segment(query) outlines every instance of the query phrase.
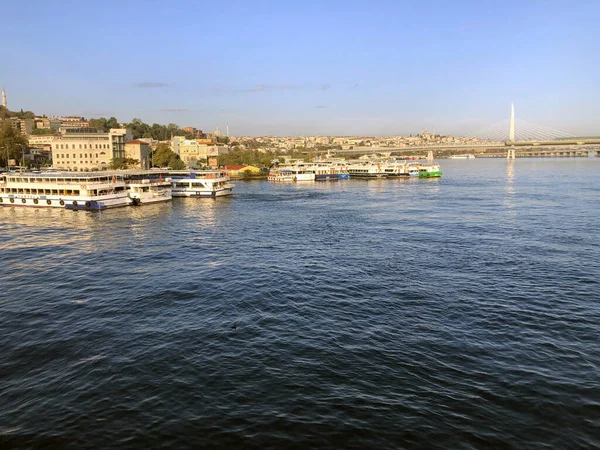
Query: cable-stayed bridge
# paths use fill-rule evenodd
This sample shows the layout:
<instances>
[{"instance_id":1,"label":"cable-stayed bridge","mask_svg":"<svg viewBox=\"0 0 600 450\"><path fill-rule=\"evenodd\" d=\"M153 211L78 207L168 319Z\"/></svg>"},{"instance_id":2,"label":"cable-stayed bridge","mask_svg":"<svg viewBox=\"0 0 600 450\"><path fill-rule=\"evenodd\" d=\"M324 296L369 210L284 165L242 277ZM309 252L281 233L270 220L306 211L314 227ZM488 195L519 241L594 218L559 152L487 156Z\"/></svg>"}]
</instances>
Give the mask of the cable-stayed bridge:
<instances>
[{"instance_id":1,"label":"cable-stayed bridge","mask_svg":"<svg viewBox=\"0 0 600 450\"><path fill-rule=\"evenodd\" d=\"M477 132L471 136L485 141L502 142L519 142L550 141L558 139L566 139L575 138L575 136L567 133L540 125L535 124L521 119L514 120L514 138L510 140L510 120L506 119Z\"/></svg>"},{"instance_id":2,"label":"cable-stayed bridge","mask_svg":"<svg viewBox=\"0 0 600 450\"><path fill-rule=\"evenodd\" d=\"M515 119L514 109L514 105L511 104L511 114L509 119L503 120L474 133L470 136L484 141L501 142L528 142L551 141L559 139L564 139L575 138L575 136L561 131L520 119Z\"/></svg>"},{"instance_id":3,"label":"cable-stayed bridge","mask_svg":"<svg viewBox=\"0 0 600 450\"><path fill-rule=\"evenodd\" d=\"M518 151L514 148L519 148L519 156L532 157L557 156L588 156L588 154L600 154L600 138L583 138L561 131L520 119L515 119L514 107L511 103L511 117L464 137L466 142L460 143L453 142L443 143L426 143L418 145L404 145L397 147L356 147L348 149L339 150L335 153L348 154L388 153L417 155L434 153L442 157L464 152L469 152L473 151L481 157L497 157L504 154L513 159Z\"/></svg>"}]
</instances>

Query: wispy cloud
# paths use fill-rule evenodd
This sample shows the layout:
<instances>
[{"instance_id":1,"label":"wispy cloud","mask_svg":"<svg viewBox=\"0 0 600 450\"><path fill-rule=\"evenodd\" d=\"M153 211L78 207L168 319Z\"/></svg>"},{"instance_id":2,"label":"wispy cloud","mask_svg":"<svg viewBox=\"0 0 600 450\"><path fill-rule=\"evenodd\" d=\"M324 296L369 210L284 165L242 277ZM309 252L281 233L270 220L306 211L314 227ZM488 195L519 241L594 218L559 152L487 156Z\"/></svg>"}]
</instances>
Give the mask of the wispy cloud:
<instances>
[{"instance_id":1,"label":"wispy cloud","mask_svg":"<svg viewBox=\"0 0 600 450\"><path fill-rule=\"evenodd\" d=\"M291 85L265 85L263 84L241 90L244 92L253 93L262 92L279 91L284 90L288 90L299 89L299 86Z\"/></svg>"},{"instance_id":2,"label":"wispy cloud","mask_svg":"<svg viewBox=\"0 0 600 450\"><path fill-rule=\"evenodd\" d=\"M152 82L146 81L148 82L140 82L134 83L133 87L140 88L162 88L167 87L170 85L168 83L162 82Z\"/></svg>"},{"instance_id":3,"label":"wispy cloud","mask_svg":"<svg viewBox=\"0 0 600 450\"><path fill-rule=\"evenodd\" d=\"M331 89L331 85L329 84L323 84L322 86L321 84L320 90L322 91L326 91Z\"/></svg>"},{"instance_id":4,"label":"wispy cloud","mask_svg":"<svg viewBox=\"0 0 600 450\"><path fill-rule=\"evenodd\" d=\"M166 109L162 109L163 112L182 112L191 111L190 109L186 108L168 108Z\"/></svg>"}]
</instances>

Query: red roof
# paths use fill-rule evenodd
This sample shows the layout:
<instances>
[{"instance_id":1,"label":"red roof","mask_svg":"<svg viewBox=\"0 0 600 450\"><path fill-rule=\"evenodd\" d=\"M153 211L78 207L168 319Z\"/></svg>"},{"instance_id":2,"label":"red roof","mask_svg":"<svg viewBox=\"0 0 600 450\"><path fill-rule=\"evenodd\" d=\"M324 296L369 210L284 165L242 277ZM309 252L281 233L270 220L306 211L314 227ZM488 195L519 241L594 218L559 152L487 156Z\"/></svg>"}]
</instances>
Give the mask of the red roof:
<instances>
[{"instance_id":1,"label":"red roof","mask_svg":"<svg viewBox=\"0 0 600 450\"><path fill-rule=\"evenodd\" d=\"M236 170L238 171L248 166L244 165L226 165L223 167L227 170Z\"/></svg>"}]
</instances>

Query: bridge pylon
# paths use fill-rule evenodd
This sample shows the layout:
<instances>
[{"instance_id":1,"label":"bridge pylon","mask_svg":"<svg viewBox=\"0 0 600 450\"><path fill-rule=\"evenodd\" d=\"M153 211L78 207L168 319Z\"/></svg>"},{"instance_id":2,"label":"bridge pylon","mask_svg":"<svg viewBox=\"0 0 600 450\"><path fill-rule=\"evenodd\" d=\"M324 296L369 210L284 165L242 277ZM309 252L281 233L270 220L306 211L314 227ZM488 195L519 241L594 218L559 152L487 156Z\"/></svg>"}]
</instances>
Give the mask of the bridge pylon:
<instances>
[{"instance_id":1,"label":"bridge pylon","mask_svg":"<svg viewBox=\"0 0 600 450\"><path fill-rule=\"evenodd\" d=\"M431 150L429 150L427 154L427 161L432 161L434 160L433 151Z\"/></svg>"},{"instance_id":2,"label":"bridge pylon","mask_svg":"<svg viewBox=\"0 0 600 450\"><path fill-rule=\"evenodd\" d=\"M515 150L514 148L509 148L507 154L507 160L515 160L516 157Z\"/></svg>"}]
</instances>

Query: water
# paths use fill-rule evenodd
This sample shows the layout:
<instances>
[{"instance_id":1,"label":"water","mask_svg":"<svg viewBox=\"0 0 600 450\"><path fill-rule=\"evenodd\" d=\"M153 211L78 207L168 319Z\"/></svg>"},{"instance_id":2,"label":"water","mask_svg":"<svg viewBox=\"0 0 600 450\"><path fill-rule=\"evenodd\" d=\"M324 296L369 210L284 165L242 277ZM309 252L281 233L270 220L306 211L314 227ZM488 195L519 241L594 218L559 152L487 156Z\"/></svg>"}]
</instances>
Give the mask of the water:
<instances>
[{"instance_id":1,"label":"water","mask_svg":"<svg viewBox=\"0 0 600 450\"><path fill-rule=\"evenodd\" d=\"M207 447L240 448L480 448L485 447L576 448L600 446L600 243L598 221L600 159L523 160L510 164L502 160L443 161L444 177L440 180L349 180L336 183L275 185L264 182L238 182L234 197L217 199L175 199L174 203L96 213L12 208L0 208L1 254L0 289L0 447L192 448Z\"/></svg>"}]
</instances>

